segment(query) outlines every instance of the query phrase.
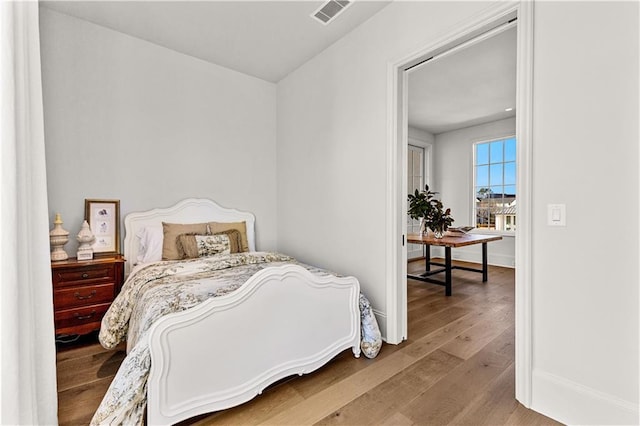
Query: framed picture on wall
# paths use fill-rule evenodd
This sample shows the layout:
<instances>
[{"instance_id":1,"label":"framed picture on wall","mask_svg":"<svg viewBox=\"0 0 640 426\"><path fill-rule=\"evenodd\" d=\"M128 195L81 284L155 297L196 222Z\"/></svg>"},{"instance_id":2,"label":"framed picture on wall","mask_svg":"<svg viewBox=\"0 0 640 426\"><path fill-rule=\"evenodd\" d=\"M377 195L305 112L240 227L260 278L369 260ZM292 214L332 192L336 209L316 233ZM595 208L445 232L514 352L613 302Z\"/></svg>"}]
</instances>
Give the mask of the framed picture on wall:
<instances>
[{"instance_id":1,"label":"framed picture on wall","mask_svg":"<svg viewBox=\"0 0 640 426\"><path fill-rule=\"evenodd\" d=\"M119 200L109 200L85 199L85 217L96 239L92 247L95 255L110 255L119 254L120 248L119 237L120 215Z\"/></svg>"}]
</instances>

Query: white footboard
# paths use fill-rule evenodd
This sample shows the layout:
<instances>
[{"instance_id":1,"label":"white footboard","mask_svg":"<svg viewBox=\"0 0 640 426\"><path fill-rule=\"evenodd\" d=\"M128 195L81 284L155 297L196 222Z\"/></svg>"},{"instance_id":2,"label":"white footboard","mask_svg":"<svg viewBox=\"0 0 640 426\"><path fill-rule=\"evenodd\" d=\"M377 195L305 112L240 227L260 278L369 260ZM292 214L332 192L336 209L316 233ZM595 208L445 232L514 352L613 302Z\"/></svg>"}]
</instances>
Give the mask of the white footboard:
<instances>
[{"instance_id":1,"label":"white footboard","mask_svg":"<svg viewBox=\"0 0 640 426\"><path fill-rule=\"evenodd\" d=\"M201 414L236 406L253 398L269 385L287 376L308 373L322 366L343 350L351 348L357 357L360 353L360 341L359 284L356 278L317 277L300 266L287 265L263 269L237 291L225 296L213 298L194 308L164 317L152 327L149 338L152 364L148 384L148 424L174 423Z\"/></svg>"}]
</instances>

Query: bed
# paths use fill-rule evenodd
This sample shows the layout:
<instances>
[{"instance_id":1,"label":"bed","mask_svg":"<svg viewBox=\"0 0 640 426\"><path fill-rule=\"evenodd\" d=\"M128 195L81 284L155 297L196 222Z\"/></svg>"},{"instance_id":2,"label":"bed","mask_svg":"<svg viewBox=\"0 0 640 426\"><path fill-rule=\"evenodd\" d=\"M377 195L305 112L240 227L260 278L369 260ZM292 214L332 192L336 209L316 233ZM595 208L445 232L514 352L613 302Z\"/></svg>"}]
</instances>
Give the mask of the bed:
<instances>
[{"instance_id":1,"label":"bed","mask_svg":"<svg viewBox=\"0 0 640 426\"><path fill-rule=\"evenodd\" d=\"M125 270L128 277L120 293L103 319L100 340L104 347L112 348L127 340L127 355L94 417L91 424L143 423L145 411L148 424L171 424L202 414L232 407L244 403L259 394L268 386L288 376L306 374L319 368L341 352L350 348L357 358L363 350L367 357L375 357L381 346L380 334L368 301L360 292L358 279L351 277L344 277L301 263L286 255L255 251L255 217L250 213L222 207L210 200L190 198L168 208L128 214L125 219L124 254L127 260ZM144 236L152 230L155 235L165 222L175 224L244 224L244 240L237 243L249 252L225 253L182 260L158 261L157 237L155 247ZM227 243L233 233L221 238ZM185 233L179 238L193 238Z\"/></svg>"}]
</instances>

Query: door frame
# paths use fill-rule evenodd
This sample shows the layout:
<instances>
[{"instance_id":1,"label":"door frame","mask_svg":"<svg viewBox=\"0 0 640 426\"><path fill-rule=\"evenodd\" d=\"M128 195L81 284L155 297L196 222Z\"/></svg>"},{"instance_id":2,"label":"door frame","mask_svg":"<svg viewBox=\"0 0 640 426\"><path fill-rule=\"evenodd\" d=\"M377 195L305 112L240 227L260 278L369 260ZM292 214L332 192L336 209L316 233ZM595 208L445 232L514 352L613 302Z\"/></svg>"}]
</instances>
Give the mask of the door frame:
<instances>
[{"instance_id":1,"label":"door frame","mask_svg":"<svg viewBox=\"0 0 640 426\"><path fill-rule=\"evenodd\" d=\"M399 343L407 338L407 249L406 245L407 177L406 167L408 134L407 109L407 85L406 70L427 59L447 51L517 17L516 135L518 142L518 163L517 180L518 202L518 226L516 230L515 341L516 398L526 407L531 407L532 345L532 299L531 295L532 267L531 263L532 243L532 120L533 106L532 96L533 70L533 2L524 0L519 2L500 3L487 9L458 26L456 30L414 52L388 64L388 115L386 245L386 306L387 316L386 339L388 343Z\"/></svg>"}]
</instances>

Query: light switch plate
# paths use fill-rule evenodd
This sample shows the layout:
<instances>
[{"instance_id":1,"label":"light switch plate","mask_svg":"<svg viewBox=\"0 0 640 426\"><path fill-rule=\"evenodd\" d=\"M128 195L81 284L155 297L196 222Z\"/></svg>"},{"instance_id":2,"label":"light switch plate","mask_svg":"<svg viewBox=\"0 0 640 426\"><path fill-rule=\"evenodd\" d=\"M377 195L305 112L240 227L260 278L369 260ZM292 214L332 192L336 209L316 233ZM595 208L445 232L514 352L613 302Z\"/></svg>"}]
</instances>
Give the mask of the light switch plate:
<instances>
[{"instance_id":1,"label":"light switch plate","mask_svg":"<svg viewBox=\"0 0 640 426\"><path fill-rule=\"evenodd\" d=\"M566 204L548 204L548 226L566 226Z\"/></svg>"}]
</instances>

